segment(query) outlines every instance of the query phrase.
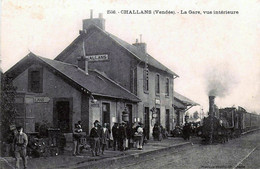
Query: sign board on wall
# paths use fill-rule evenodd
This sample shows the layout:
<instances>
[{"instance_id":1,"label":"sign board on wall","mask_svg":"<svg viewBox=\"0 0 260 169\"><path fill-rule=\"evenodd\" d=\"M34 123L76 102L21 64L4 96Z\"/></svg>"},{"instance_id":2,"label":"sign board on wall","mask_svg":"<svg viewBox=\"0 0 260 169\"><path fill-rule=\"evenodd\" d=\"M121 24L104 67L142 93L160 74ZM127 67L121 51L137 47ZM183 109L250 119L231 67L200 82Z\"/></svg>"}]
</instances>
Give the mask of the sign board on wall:
<instances>
[{"instance_id":1,"label":"sign board on wall","mask_svg":"<svg viewBox=\"0 0 260 169\"><path fill-rule=\"evenodd\" d=\"M25 102L26 104L39 103L47 103L51 100L50 99L49 97L25 97Z\"/></svg>"},{"instance_id":2,"label":"sign board on wall","mask_svg":"<svg viewBox=\"0 0 260 169\"><path fill-rule=\"evenodd\" d=\"M108 54L102 54L100 55L91 55L85 56L85 59L90 62L97 61L104 61L108 60Z\"/></svg>"},{"instance_id":3,"label":"sign board on wall","mask_svg":"<svg viewBox=\"0 0 260 169\"><path fill-rule=\"evenodd\" d=\"M47 103L51 100L50 99L49 97L34 97L34 103Z\"/></svg>"},{"instance_id":4,"label":"sign board on wall","mask_svg":"<svg viewBox=\"0 0 260 169\"><path fill-rule=\"evenodd\" d=\"M113 123L117 122L116 117L112 117L112 123Z\"/></svg>"},{"instance_id":5,"label":"sign board on wall","mask_svg":"<svg viewBox=\"0 0 260 169\"><path fill-rule=\"evenodd\" d=\"M155 99L155 104L160 105L160 100L159 99Z\"/></svg>"},{"instance_id":6,"label":"sign board on wall","mask_svg":"<svg viewBox=\"0 0 260 169\"><path fill-rule=\"evenodd\" d=\"M99 102L95 102L97 103L91 103L91 107L99 107Z\"/></svg>"}]
</instances>

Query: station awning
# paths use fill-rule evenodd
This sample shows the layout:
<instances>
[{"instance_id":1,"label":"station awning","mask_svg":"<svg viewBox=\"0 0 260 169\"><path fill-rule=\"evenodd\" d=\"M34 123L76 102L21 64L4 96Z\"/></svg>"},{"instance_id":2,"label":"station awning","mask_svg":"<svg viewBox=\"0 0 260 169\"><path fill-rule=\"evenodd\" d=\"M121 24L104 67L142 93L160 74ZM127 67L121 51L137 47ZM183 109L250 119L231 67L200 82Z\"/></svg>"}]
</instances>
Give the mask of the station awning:
<instances>
[{"instance_id":1,"label":"station awning","mask_svg":"<svg viewBox=\"0 0 260 169\"><path fill-rule=\"evenodd\" d=\"M175 91L174 92L174 96L173 107L176 109L178 109L186 111L192 107L194 106L198 106L199 104L184 96L180 94Z\"/></svg>"}]
</instances>

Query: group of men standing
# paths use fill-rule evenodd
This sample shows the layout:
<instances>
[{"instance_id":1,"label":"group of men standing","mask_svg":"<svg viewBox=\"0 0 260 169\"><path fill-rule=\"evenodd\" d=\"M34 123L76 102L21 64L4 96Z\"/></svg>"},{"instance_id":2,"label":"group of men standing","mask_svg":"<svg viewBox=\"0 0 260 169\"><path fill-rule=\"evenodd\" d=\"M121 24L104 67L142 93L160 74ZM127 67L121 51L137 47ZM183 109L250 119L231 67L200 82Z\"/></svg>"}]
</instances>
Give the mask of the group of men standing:
<instances>
[{"instance_id":1,"label":"group of men standing","mask_svg":"<svg viewBox=\"0 0 260 169\"><path fill-rule=\"evenodd\" d=\"M144 134L143 127L142 123L138 123L131 126L132 125L126 122L118 123L114 123L113 127L112 128L112 134L111 132L108 124L104 124L103 128L98 120L97 119L94 123L94 127L91 129L90 134L90 139L91 151L93 156L98 156L100 152L100 150L103 155L104 153L105 148L109 146L111 141L113 140L113 149L114 151L118 150L120 151L124 151L133 147L133 143L136 142L136 147L140 150L142 150L143 144L143 140Z\"/></svg>"},{"instance_id":2,"label":"group of men standing","mask_svg":"<svg viewBox=\"0 0 260 169\"><path fill-rule=\"evenodd\" d=\"M136 147L140 150L142 150L144 135L143 123L136 123L132 126L131 124L124 122L121 123L115 123L112 128L113 142L113 147L114 151L117 149L121 151L123 151L131 148L134 146L133 143L136 142Z\"/></svg>"}]
</instances>

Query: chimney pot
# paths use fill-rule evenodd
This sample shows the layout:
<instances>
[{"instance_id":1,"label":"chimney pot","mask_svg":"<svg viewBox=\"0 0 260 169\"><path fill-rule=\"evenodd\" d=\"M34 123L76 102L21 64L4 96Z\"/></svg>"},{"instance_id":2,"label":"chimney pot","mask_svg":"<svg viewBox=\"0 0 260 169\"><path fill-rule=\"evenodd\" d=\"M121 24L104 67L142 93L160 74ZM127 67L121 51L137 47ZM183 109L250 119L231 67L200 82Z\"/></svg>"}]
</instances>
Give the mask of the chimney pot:
<instances>
[{"instance_id":1,"label":"chimney pot","mask_svg":"<svg viewBox=\"0 0 260 169\"><path fill-rule=\"evenodd\" d=\"M100 29L105 30L105 19L103 18L103 14L101 13L99 13L99 18L93 18L93 11L91 8L90 19L84 19L83 22L83 30L84 30L88 29L91 25L95 25L100 28Z\"/></svg>"},{"instance_id":2,"label":"chimney pot","mask_svg":"<svg viewBox=\"0 0 260 169\"><path fill-rule=\"evenodd\" d=\"M140 42L139 44L138 39L136 39L136 43L132 44L137 47L137 48L145 53L147 53L146 49L147 51L147 49L146 45L147 47L146 43L142 43Z\"/></svg>"}]
</instances>

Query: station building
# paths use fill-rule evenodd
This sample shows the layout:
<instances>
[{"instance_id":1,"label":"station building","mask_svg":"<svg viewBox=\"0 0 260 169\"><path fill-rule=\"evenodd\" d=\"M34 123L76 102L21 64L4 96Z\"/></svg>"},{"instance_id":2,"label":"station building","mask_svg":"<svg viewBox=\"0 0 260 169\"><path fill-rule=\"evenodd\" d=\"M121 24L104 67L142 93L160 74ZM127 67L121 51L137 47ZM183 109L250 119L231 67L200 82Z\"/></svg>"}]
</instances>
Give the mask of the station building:
<instances>
[{"instance_id":1,"label":"station building","mask_svg":"<svg viewBox=\"0 0 260 169\"><path fill-rule=\"evenodd\" d=\"M31 132L35 131L36 125L44 120L50 122L54 127L61 128L64 133L72 132L73 124L80 120L82 121L83 129L88 133L93 125L94 120L98 120L104 123L109 123L111 128L114 122L118 122L127 121L131 123L136 122L140 122L144 123L148 138L152 133L152 129L155 123L159 123L169 131L172 130L181 118L174 110L176 102L174 96L174 80L178 75L149 55L146 49L146 44L141 41L130 44L111 34L105 30L105 21L101 14L98 18L92 18L83 20L83 28L80 32L78 37L53 60L47 59L30 53L23 59L5 73L14 79L13 84L18 87L18 95L16 101L20 114L17 120L24 124L27 132ZM125 114L127 118L123 119Z\"/></svg>"}]
</instances>

